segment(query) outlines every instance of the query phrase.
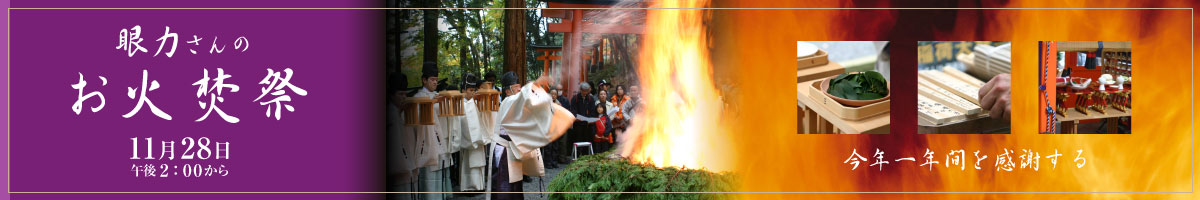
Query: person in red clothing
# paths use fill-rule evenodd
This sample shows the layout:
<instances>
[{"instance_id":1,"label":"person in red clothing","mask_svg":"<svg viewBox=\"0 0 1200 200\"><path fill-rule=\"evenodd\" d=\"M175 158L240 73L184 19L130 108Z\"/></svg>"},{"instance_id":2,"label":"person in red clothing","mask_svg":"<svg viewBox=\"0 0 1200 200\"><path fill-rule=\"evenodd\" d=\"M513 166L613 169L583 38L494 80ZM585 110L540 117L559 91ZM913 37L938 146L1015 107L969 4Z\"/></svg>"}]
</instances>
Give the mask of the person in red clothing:
<instances>
[{"instance_id":1,"label":"person in red clothing","mask_svg":"<svg viewBox=\"0 0 1200 200\"><path fill-rule=\"evenodd\" d=\"M627 108L627 104L631 98L626 94L625 85L616 85L616 94L612 96L609 100L612 105L615 114L611 115L611 120L617 135L621 135L624 131L628 124L628 122L625 117L624 109Z\"/></svg>"},{"instance_id":2,"label":"person in red clothing","mask_svg":"<svg viewBox=\"0 0 1200 200\"><path fill-rule=\"evenodd\" d=\"M600 119L595 122L595 135L593 141L593 146L596 150L596 152L603 152L608 151L611 147L613 143L613 129L612 124L607 113L606 106L596 106L597 113L600 113L598 118Z\"/></svg>"}]
</instances>

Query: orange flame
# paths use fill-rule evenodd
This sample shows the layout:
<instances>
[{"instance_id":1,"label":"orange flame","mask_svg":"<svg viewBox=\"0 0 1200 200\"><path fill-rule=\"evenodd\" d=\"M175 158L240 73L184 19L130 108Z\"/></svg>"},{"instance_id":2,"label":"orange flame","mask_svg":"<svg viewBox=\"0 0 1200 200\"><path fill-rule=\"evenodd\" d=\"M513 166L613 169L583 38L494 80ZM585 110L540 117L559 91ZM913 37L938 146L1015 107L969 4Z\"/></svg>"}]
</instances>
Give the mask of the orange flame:
<instances>
[{"instance_id":1,"label":"orange flame","mask_svg":"<svg viewBox=\"0 0 1200 200\"><path fill-rule=\"evenodd\" d=\"M715 43L711 59L718 75L734 77L743 90L736 95L727 95L726 101L742 113L756 113L730 120L732 134L757 134L731 140L737 165L731 170L742 180L738 192L830 192L806 194L757 193L738 195L746 199L1163 199L1196 199L1196 194L1098 193L1008 193L1013 192L1171 192L1195 190L1193 160L1197 157L1191 144L1197 141L1190 124L1197 122L1187 114L1196 111L1189 103L1199 96L1187 81L1198 72L1191 69L1195 33L1192 28L1194 17L1189 10L1096 10L1074 9L984 10L722 10L714 14L711 34ZM892 78L915 76L916 40L1008 40L1013 42L1012 97L1012 135L917 135L913 123L896 123L900 118L915 118L915 115L899 116L894 114L913 105L899 103L902 99L893 99L893 119L890 135L795 135L795 114L780 109L795 104L795 100L778 98L791 95L772 88L794 83L795 63L792 42L809 40L892 40ZM1126 135L1039 135L1036 129L1036 75L1037 44L1039 40L1072 40L1076 41L1123 40L1133 41L1135 70L1141 77L1134 103L1133 134ZM940 167L922 168L915 165L892 165L889 169L853 170L843 163L854 149L868 158L876 148L886 152L887 157L906 155L921 156L927 148L940 157L950 150L966 149L990 156L982 166L994 164L996 153L1004 149L1030 149L1048 156L1057 149L1063 156L1054 169L1043 156L1040 170L1006 172L988 168L981 170ZM1001 5L981 5L985 7L1041 8L1062 7L1195 7L1195 2L1121 2L1071 1L1067 2L1020 0ZM852 1L730 1L714 3L715 7L847 7ZM1086 166L1077 169L1075 158L1078 149L1085 150ZM835 192L968 192L964 193L839 193ZM724 66L766 66L728 69ZM906 75L896 75L905 67ZM916 92L908 88L897 92Z\"/></svg>"},{"instance_id":2,"label":"orange flame","mask_svg":"<svg viewBox=\"0 0 1200 200\"><path fill-rule=\"evenodd\" d=\"M1188 104L1200 95L1186 81L1200 72L1191 70L1194 40L1193 20L1197 19L1190 10L1097 10L1075 9L985 10L836 10L785 9L729 10L655 10L648 10L639 71L645 100L643 111L623 140L622 155L639 162L663 166L681 166L728 170L738 175L740 192L818 192L809 194L747 193L738 196L747 199L798 198L836 199L1196 199L1193 193L1053 193L1058 192L1173 192L1199 189L1191 163L1197 158L1192 144L1198 141L1190 125L1200 121L1187 115L1200 109ZM894 117L891 135L796 135L795 110L781 109L796 106L787 86L794 85L794 42L807 40L894 40L893 59L905 59L909 62L893 62L894 72L904 68L913 73L916 40L1008 40L1013 42L1013 133L1004 135L918 135L912 123L894 123L902 117ZM1135 59L1141 79L1135 97L1135 127L1131 135L1038 135L1031 119L1036 120L1036 72L1034 68L1038 40L1132 40ZM894 165L881 170L852 170L844 162L852 149L867 157L877 148L887 152L887 157L921 155L927 148L943 157L948 150L964 149L992 156L983 162L984 167L994 162L996 151L1028 149L1047 155L1058 149L1063 156L1054 168L1044 159L1040 171L999 172L990 167L979 170L942 167L924 168L911 165ZM1066 3L1028 0L1018 0L996 5L959 5L969 7L1049 8L1054 7L1195 7L1195 2L1114 2L1070 1ZM854 5L856 1L722 1L711 6L727 8L873 7L882 5ZM655 7L704 7L706 3L662 1ZM714 89L714 80L730 81L739 88L735 92ZM1084 149L1087 166L1075 167L1075 150ZM842 193L838 192L951 192L947 193ZM712 12L714 16L706 22L703 12ZM722 111L721 103L731 105Z\"/></svg>"},{"instance_id":3,"label":"orange flame","mask_svg":"<svg viewBox=\"0 0 1200 200\"><path fill-rule=\"evenodd\" d=\"M659 167L671 166L712 169L717 161L701 159L709 143L717 134L722 102L712 79L712 68L709 62L708 43L705 23L705 10L691 9L652 9L647 11L646 28L638 69L643 100L640 111L631 126L622 143L621 154L635 162L652 164ZM668 0L654 3L656 8L704 8L708 2L702 1Z\"/></svg>"}]
</instances>

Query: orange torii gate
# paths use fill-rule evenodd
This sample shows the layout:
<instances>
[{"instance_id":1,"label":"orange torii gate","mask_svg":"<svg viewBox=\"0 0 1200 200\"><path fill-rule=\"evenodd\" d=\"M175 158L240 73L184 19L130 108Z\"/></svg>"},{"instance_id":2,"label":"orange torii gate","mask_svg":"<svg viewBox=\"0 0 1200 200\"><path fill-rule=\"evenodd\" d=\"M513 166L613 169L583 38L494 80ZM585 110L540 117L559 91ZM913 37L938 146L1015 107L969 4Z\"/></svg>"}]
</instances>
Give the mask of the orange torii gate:
<instances>
[{"instance_id":1,"label":"orange torii gate","mask_svg":"<svg viewBox=\"0 0 1200 200\"><path fill-rule=\"evenodd\" d=\"M546 46L534 46L535 50L544 53L537 59L545 61L544 71L548 73L552 67L551 62L561 59L562 65L565 69L560 71L559 77L564 77L560 82L569 97L578 91L578 82L586 79L588 68L585 64L587 60L596 61L604 58L593 50L587 54L583 54L584 34L590 33L589 41L597 39L603 34L643 34L644 26L636 23L631 19L626 19L610 24L600 24L592 17L604 17L600 12L605 12L617 5L617 1L607 0L546 0L549 9L541 10L543 17L561 19L560 23L549 23L547 28L548 32L563 33L563 45L557 48ZM632 6L638 8L646 7L646 2L630 2L626 1L620 6ZM572 76L576 71L580 76ZM561 56L555 56L555 53L561 53Z\"/></svg>"},{"instance_id":2,"label":"orange torii gate","mask_svg":"<svg viewBox=\"0 0 1200 200\"><path fill-rule=\"evenodd\" d=\"M549 72L553 62L561 60L561 56L557 55L562 51L562 46L537 45L529 45L536 51L541 52L540 54L541 56L536 57L536 61L537 60L543 61L544 65L543 72Z\"/></svg>"}]
</instances>

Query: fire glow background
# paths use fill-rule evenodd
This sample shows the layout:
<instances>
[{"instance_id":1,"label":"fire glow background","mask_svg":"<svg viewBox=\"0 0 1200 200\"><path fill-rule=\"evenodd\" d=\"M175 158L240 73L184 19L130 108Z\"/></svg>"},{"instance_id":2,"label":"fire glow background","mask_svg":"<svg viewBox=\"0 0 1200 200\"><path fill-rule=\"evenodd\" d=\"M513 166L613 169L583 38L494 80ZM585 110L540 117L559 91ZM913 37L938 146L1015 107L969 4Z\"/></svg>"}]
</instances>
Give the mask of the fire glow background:
<instances>
[{"instance_id":1,"label":"fire glow background","mask_svg":"<svg viewBox=\"0 0 1200 200\"><path fill-rule=\"evenodd\" d=\"M1195 191L1193 134L1194 90L1192 63L1194 39L1192 9L757 9L753 8L886 7L1094 8L1195 7L1193 2L1139 2L1095 1L1047 4L1040 1L1017 1L985 4L966 2L902 5L896 3L744 1L715 1L709 7L750 9L709 9L710 60L717 84L731 83L738 93L724 95L726 103L735 108L721 127L725 135L701 148L703 163L721 163L705 167L733 171L741 180L739 192L813 192L809 193L762 193L740 194L745 198L796 198L843 199L876 198L1031 199L1043 198L1062 199L1102 198L1107 199L1196 199L1194 193L1162 193ZM1139 92L1134 94L1133 134L1127 135L1039 135L1036 129L1036 75L1037 41L1097 41L1132 41ZM915 104L915 80L916 72L916 41L1013 41L1012 135L916 135L916 110L903 108ZM891 135L798 135L793 85L795 41L844 41L891 41L893 101ZM841 163L855 150L870 161L876 147L885 152L886 159L915 156L921 162L926 147L935 152L934 158L943 163L947 151L966 149L967 171L938 165L931 170L916 162L893 162L879 170L864 163L852 171L850 165ZM994 160L1006 148L1014 151L1014 163L1022 148L1038 152L1042 157L1038 171L1017 168L1012 171L995 171ZM973 169L973 152L988 156L981 171ZM1082 149L1087 162L1081 169L1074 166L1075 150ZM1054 170L1046 157L1057 149L1062 156Z\"/></svg>"}]
</instances>

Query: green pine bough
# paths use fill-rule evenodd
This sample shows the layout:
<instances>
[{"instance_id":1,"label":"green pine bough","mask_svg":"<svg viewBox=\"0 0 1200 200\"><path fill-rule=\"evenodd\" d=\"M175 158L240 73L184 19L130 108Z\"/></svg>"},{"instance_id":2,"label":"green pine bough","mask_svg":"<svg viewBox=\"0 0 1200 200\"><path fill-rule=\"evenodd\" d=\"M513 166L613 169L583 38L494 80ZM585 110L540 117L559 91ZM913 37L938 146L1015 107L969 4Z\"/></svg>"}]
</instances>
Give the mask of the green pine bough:
<instances>
[{"instance_id":1,"label":"green pine bough","mask_svg":"<svg viewBox=\"0 0 1200 200\"><path fill-rule=\"evenodd\" d=\"M832 95L840 98L852 100L872 100L882 98L888 95L888 88L886 79L879 72L873 71L866 71L857 73L843 73L830 80L827 92Z\"/></svg>"},{"instance_id":2,"label":"green pine bough","mask_svg":"<svg viewBox=\"0 0 1200 200\"><path fill-rule=\"evenodd\" d=\"M583 192L581 193L551 193L548 199L585 199L589 200L628 199L731 199L730 193L698 193L701 192L733 192L735 178L730 172L717 173L695 169L682 169L673 167L659 168L649 164L635 164L626 159L609 159L610 152L581 157L569 165L552 180L548 187L548 191L555 192Z\"/></svg>"}]
</instances>

